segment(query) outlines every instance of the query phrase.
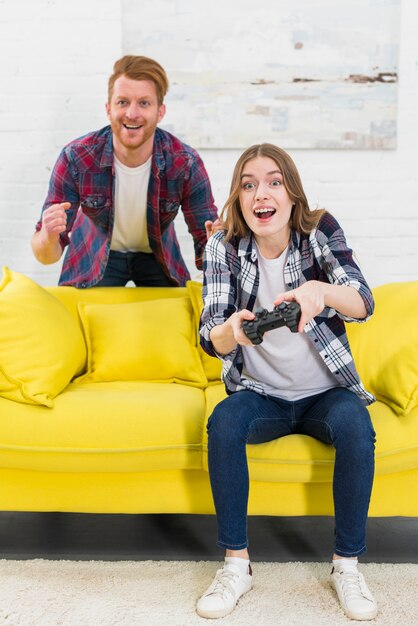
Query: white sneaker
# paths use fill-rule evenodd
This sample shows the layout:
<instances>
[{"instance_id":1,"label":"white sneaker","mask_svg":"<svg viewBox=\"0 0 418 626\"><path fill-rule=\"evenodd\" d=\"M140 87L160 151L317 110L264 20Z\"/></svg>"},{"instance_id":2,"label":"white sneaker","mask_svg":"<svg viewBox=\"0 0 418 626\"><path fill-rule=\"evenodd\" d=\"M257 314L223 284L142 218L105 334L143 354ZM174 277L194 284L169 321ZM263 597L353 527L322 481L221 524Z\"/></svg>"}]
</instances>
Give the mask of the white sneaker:
<instances>
[{"instance_id":1,"label":"white sneaker","mask_svg":"<svg viewBox=\"0 0 418 626\"><path fill-rule=\"evenodd\" d=\"M363 575L354 567L339 570L334 567L331 573L331 583L337 594L342 608L345 614L350 618L354 620L370 620L376 617L378 611L377 604L372 595L366 583Z\"/></svg>"},{"instance_id":2,"label":"white sneaker","mask_svg":"<svg viewBox=\"0 0 418 626\"><path fill-rule=\"evenodd\" d=\"M212 583L208 589L199 600L197 604L197 612L201 617L210 618L220 618L225 616L232 612L236 605L238 600L242 595L250 590L252 586L252 574L242 574L238 566L230 563L226 563L223 568L218 570Z\"/></svg>"}]
</instances>

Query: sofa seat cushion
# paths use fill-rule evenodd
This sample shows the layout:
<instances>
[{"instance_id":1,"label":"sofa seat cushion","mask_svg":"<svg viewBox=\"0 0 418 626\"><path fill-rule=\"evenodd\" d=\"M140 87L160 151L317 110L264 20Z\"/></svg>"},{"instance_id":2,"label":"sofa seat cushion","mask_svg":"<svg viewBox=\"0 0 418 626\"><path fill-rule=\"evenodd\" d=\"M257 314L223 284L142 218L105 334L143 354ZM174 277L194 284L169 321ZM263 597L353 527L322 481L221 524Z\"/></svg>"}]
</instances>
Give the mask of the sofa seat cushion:
<instances>
[{"instance_id":1,"label":"sofa seat cushion","mask_svg":"<svg viewBox=\"0 0 418 626\"><path fill-rule=\"evenodd\" d=\"M174 469L200 469L202 430L205 408L204 392L198 388L175 384L135 382L106 383L71 383L55 400L54 408L26 405L0 398L0 467L9 468L58 472L131 472Z\"/></svg>"},{"instance_id":2,"label":"sofa seat cushion","mask_svg":"<svg viewBox=\"0 0 418 626\"><path fill-rule=\"evenodd\" d=\"M306 435L294 434L261 444L247 446L247 452L249 463L250 478L257 481L299 483L332 481L335 456L334 447ZM406 416L400 417L387 405L381 402L377 402L369 406L370 412L377 437L376 448L376 475L390 474L418 468L418 408ZM207 403L205 423L203 431L203 466L207 471L207 422L216 404L226 397L224 386L219 384L206 388Z\"/></svg>"}]
</instances>

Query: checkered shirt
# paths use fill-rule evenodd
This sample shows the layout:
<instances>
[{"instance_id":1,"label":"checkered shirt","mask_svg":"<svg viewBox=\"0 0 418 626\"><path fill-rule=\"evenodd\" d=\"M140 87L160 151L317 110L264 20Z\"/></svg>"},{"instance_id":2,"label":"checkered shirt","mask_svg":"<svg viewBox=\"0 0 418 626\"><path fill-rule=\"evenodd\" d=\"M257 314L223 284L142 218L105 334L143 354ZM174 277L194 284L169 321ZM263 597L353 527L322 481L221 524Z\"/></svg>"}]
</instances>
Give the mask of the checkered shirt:
<instances>
[{"instance_id":1,"label":"checkered shirt","mask_svg":"<svg viewBox=\"0 0 418 626\"><path fill-rule=\"evenodd\" d=\"M112 133L110 126L101 129L73 141L64 147L53 169L48 192L42 211L55 203L70 202L71 206L67 213L67 229L59 236L62 248L68 246L58 284L79 287L89 287L94 285L102 278L107 264L114 221L114 184L115 180ZM183 286L190 276L180 250L174 227L173 221L181 207L188 229L194 241L196 267L201 270L203 251L207 240L204 221L216 219L217 214L207 173L197 152L166 131L156 128L147 201L147 222L149 243L156 259L175 285ZM40 218L35 229L40 230L42 223Z\"/></svg>"},{"instance_id":2,"label":"checkered shirt","mask_svg":"<svg viewBox=\"0 0 418 626\"><path fill-rule=\"evenodd\" d=\"M336 379L336 385L345 387L352 391L367 405L375 401L374 396L365 389L361 382L355 366L348 341L344 322L365 322L373 314L374 302L371 291L353 257L352 251L347 245L343 231L333 215L325 213L316 228L307 236L292 231L289 253L284 272L285 284L290 291L310 280L314 280L353 287L360 293L366 307L367 317L360 320L342 315L328 306L306 325L304 330L324 362ZM262 383L247 379L242 375L243 367L242 349L239 345L230 353L221 357L215 351L209 336L211 329L227 320L234 312L244 309L253 310L259 283L259 274L256 248L254 238L250 235L238 241L231 240L225 244L223 231L218 231L209 240L205 249L204 264L203 307L200 330L202 347L208 354L222 358L223 366L222 377L228 393L247 389L266 394Z\"/></svg>"}]
</instances>

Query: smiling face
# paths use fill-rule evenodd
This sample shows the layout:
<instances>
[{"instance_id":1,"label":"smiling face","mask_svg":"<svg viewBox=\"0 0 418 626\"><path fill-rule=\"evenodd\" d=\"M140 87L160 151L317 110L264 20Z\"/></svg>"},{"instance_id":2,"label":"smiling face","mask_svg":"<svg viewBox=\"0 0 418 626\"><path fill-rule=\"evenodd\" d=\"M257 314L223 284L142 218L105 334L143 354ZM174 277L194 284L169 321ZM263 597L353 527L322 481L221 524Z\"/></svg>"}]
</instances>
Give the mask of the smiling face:
<instances>
[{"instance_id":1,"label":"smiling face","mask_svg":"<svg viewBox=\"0 0 418 626\"><path fill-rule=\"evenodd\" d=\"M280 255L288 243L290 235L290 226L289 222L291 215L293 203L283 183L283 176L278 165L272 158L264 156L258 156L244 163L241 175L239 197L239 202L244 220L253 233L261 252L270 258Z\"/></svg>"},{"instance_id":2,"label":"smiling face","mask_svg":"<svg viewBox=\"0 0 418 626\"><path fill-rule=\"evenodd\" d=\"M159 104L155 84L149 80L134 80L122 75L115 81L110 100L106 105L106 110L113 134L113 145L116 156L123 163L131 167L145 162L152 153L154 135L157 125L165 115L165 104Z\"/></svg>"}]
</instances>

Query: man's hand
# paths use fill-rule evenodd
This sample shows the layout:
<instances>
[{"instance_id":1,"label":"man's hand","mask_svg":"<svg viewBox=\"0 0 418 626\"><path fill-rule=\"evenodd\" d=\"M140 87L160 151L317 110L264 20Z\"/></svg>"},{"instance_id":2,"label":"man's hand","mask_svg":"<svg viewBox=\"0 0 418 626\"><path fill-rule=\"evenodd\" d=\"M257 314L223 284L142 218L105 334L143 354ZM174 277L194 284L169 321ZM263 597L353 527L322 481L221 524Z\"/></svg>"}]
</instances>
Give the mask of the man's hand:
<instances>
[{"instance_id":1,"label":"man's hand","mask_svg":"<svg viewBox=\"0 0 418 626\"><path fill-rule=\"evenodd\" d=\"M41 237L43 241L50 242L58 240L59 234L66 230L67 220L66 212L71 206L70 202L65 202L57 204L53 204L43 212L42 219Z\"/></svg>"},{"instance_id":2,"label":"man's hand","mask_svg":"<svg viewBox=\"0 0 418 626\"><path fill-rule=\"evenodd\" d=\"M208 240L216 231L224 229L223 222L218 218L213 222L210 220L205 221L205 226L207 238Z\"/></svg>"},{"instance_id":3,"label":"man's hand","mask_svg":"<svg viewBox=\"0 0 418 626\"><path fill-rule=\"evenodd\" d=\"M67 217L66 212L72 205L68 202L52 205L45 210L42 215L42 225L40 230L33 235L31 243L34 254L38 261L44 264L49 264L54 263L61 258L63 250L59 238L60 234L66 230L67 222Z\"/></svg>"}]
</instances>

